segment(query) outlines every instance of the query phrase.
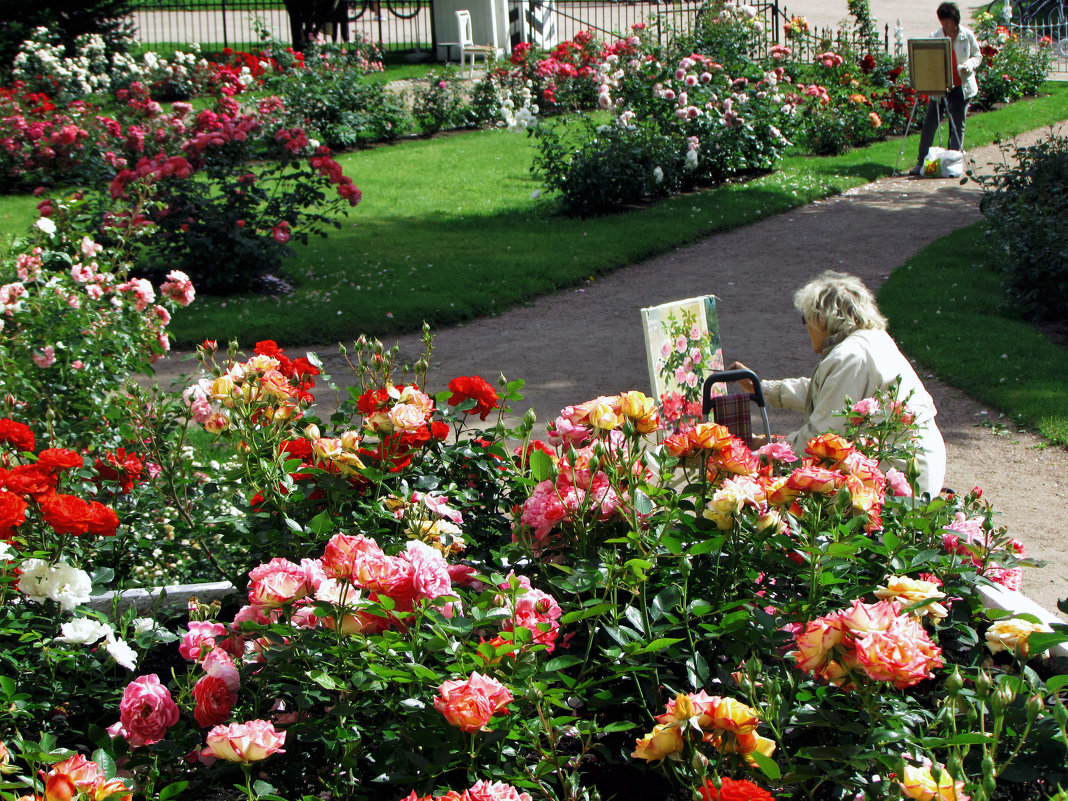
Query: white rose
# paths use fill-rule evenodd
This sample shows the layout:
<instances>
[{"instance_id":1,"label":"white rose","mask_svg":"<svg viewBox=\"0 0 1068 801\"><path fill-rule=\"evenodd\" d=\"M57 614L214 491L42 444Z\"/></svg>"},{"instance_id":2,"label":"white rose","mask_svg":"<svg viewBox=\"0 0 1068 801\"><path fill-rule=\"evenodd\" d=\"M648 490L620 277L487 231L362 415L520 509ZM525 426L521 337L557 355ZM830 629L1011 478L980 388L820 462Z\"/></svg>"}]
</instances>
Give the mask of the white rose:
<instances>
[{"instance_id":1,"label":"white rose","mask_svg":"<svg viewBox=\"0 0 1068 801\"><path fill-rule=\"evenodd\" d=\"M154 631L158 626L157 622L154 619L145 617L139 617L132 620L132 625L135 635L142 635Z\"/></svg>"},{"instance_id":2,"label":"white rose","mask_svg":"<svg viewBox=\"0 0 1068 801\"><path fill-rule=\"evenodd\" d=\"M61 625L61 636L55 638L55 642L63 642L71 644L91 645L106 637L113 636L113 630L111 626L91 618L81 617Z\"/></svg>"},{"instance_id":3,"label":"white rose","mask_svg":"<svg viewBox=\"0 0 1068 801\"><path fill-rule=\"evenodd\" d=\"M57 227L54 221L46 217L41 217L35 222L36 227L51 237L56 232Z\"/></svg>"},{"instance_id":4,"label":"white rose","mask_svg":"<svg viewBox=\"0 0 1068 801\"><path fill-rule=\"evenodd\" d=\"M133 648L125 641L114 639L114 637L109 637L106 644L106 650L110 654L117 664L131 671L135 669L137 660L137 655Z\"/></svg>"}]
</instances>

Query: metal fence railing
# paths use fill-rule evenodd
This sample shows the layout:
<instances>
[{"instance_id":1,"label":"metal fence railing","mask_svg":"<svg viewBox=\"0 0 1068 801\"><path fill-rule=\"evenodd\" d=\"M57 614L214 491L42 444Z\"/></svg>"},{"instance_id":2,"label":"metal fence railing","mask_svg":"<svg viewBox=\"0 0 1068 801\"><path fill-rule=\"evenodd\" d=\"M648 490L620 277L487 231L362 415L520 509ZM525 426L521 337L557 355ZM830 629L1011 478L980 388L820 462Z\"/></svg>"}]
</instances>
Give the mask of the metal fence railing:
<instances>
[{"instance_id":1,"label":"metal fence railing","mask_svg":"<svg viewBox=\"0 0 1068 801\"><path fill-rule=\"evenodd\" d=\"M385 51L432 51L436 40L453 40L452 30L435 37L432 21L432 0L334 0L326 5L338 9L334 17L296 28L281 0L134 0L132 18L138 40L145 46L184 46L196 41L204 51L217 51L227 47L250 50L260 47L262 33L287 43L314 30L336 39L348 40L356 36L379 43ZM662 44L674 33L691 29L701 10L703 0L555 0L556 31L561 40L572 38L580 30L591 29L603 37L629 34L633 25L643 22ZM789 42L797 57L808 58L825 48L856 45L855 35L826 29ZM756 5L766 31L762 56L771 45L784 42L783 27L790 19L790 12L776 0L764 0ZM888 25L882 32L880 45L888 50L891 42ZM511 6L526 6L530 0L510 0Z\"/></svg>"}]
</instances>

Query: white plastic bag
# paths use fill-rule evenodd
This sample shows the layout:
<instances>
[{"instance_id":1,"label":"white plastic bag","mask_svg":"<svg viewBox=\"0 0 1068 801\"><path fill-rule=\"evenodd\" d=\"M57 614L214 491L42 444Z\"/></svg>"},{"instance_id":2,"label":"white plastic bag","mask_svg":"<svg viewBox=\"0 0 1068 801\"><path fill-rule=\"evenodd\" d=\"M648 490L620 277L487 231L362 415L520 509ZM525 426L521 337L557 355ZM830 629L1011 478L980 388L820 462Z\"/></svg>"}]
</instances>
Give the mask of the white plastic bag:
<instances>
[{"instance_id":1,"label":"white plastic bag","mask_svg":"<svg viewBox=\"0 0 1068 801\"><path fill-rule=\"evenodd\" d=\"M961 151L944 149L939 147L931 147L924 160L922 173L924 177L943 178L960 178L963 173L963 155Z\"/></svg>"},{"instance_id":2,"label":"white plastic bag","mask_svg":"<svg viewBox=\"0 0 1068 801\"><path fill-rule=\"evenodd\" d=\"M963 173L963 155L961 151L955 150L946 150L941 157L940 162L941 176L947 178L960 178Z\"/></svg>"}]
</instances>

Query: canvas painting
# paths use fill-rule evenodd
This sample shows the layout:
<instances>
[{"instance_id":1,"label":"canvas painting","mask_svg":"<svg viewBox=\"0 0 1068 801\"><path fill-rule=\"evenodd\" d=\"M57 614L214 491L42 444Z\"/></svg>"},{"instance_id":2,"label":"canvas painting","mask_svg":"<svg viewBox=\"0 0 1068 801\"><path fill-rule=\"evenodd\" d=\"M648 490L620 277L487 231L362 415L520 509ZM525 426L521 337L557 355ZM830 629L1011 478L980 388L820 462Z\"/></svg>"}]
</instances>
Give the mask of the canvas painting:
<instances>
[{"instance_id":1,"label":"canvas painting","mask_svg":"<svg viewBox=\"0 0 1068 801\"><path fill-rule=\"evenodd\" d=\"M659 404L662 422L667 429L675 431L686 430L702 420L701 396L704 380L710 374L723 369L723 357L718 325L717 298L712 294L641 309L650 383ZM725 387L713 387L713 394L725 394Z\"/></svg>"}]
</instances>

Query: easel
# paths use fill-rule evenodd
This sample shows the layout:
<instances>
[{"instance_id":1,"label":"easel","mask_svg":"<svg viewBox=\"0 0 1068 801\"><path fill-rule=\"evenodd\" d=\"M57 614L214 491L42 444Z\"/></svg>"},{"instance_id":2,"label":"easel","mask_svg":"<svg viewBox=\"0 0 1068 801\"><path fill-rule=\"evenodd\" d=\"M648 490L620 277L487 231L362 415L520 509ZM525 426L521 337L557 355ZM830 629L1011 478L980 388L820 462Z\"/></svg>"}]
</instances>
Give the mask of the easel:
<instances>
[{"instance_id":1,"label":"easel","mask_svg":"<svg viewBox=\"0 0 1068 801\"><path fill-rule=\"evenodd\" d=\"M898 170L907 138L913 122L920 94L925 94L936 103L938 118L938 141L941 145L942 108L944 104L949 104L946 98L952 87L952 67L951 40L947 38L908 40L908 54L910 81L915 92L913 103L892 175L896 176L901 175ZM953 116L949 114L950 127L954 127ZM958 132L957 140L963 142Z\"/></svg>"}]
</instances>

